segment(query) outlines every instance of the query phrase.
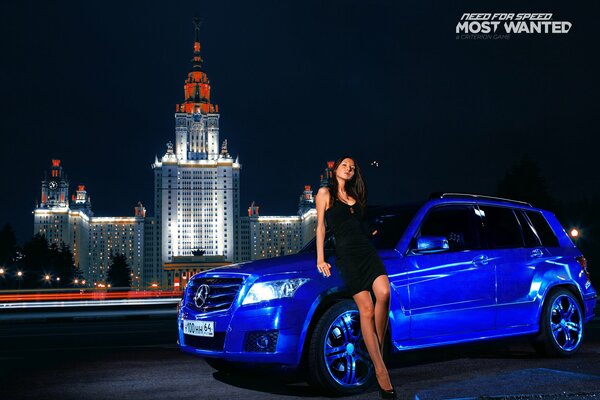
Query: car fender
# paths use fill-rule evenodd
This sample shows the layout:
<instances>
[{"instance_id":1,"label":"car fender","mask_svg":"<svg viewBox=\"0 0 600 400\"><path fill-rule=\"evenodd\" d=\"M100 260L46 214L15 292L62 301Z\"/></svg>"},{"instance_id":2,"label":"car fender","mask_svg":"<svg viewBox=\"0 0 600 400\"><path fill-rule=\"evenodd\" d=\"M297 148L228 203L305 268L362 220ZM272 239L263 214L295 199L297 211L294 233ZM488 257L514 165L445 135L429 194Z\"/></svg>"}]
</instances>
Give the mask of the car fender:
<instances>
[{"instance_id":1,"label":"car fender","mask_svg":"<svg viewBox=\"0 0 600 400\"><path fill-rule=\"evenodd\" d=\"M542 282L546 282L540 289L538 293L537 299L539 299L537 306L536 319L539 323L544 304L549 294L556 288L561 287L569 290L573 292L581 303L582 307L582 312L586 312L583 306L583 296L582 291L580 285L576 281L567 278L563 275L556 275L550 280L546 281L542 280ZM544 279L548 279L547 277Z\"/></svg>"},{"instance_id":2,"label":"car fender","mask_svg":"<svg viewBox=\"0 0 600 400\"><path fill-rule=\"evenodd\" d=\"M302 361L302 357L307 347L307 343L308 335L311 329L316 323L315 317L321 305L329 303L333 304L337 301L344 299L352 299L343 285L336 285L331 287L326 287L316 298L311 305L307 313L304 321L299 339L297 357L297 361L298 365Z\"/></svg>"}]
</instances>

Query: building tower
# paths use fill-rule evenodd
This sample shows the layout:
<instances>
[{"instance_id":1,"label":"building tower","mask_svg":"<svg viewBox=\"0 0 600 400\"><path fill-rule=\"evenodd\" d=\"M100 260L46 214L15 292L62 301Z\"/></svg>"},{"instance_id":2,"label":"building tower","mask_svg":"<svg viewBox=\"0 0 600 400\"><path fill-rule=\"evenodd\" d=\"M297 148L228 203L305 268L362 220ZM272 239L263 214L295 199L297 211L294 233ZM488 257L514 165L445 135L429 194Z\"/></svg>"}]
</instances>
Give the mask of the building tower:
<instances>
[{"instance_id":1,"label":"building tower","mask_svg":"<svg viewBox=\"0 0 600 400\"><path fill-rule=\"evenodd\" d=\"M69 182L65 173L61 165L61 161L57 159L52 159L52 166L50 172L50 177L46 176L42 183L42 190L40 208L56 209L57 208L64 208L68 207L68 199Z\"/></svg>"},{"instance_id":2,"label":"building tower","mask_svg":"<svg viewBox=\"0 0 600 400\"><path fill-rule=\"evenodd\" d=\"M155 212L156 224L153 232L149 232L160 245L160 255L155 255L162 265L173 262L175 257L193 257L195 253L221 258L225 261L233 262L239 259L237 240L239 233L239 185L241 164L229 154L226 141L221 144L219 140L219 107L211 102L211 87L207 76L203 69L203 61L200 54L199 23L196 18L192 65L184 85L184 102L176 106L175 119L175 143L168 142L165 155L153 163L155 186ZM169 281L177 280L172 276Z\"/></svg>"},{"instance_id":3,"label":"building tower","mask_svg":"<svg viewBox=\"0 0 600 400\"><path fill-rule=\"evenodd\" d=\"M64 244L71 246L72 240L72 232L70 228L69 206L68 201L69 182L65 173L61 165L61 161L57 159L53 159L49 173L44 178L41 183L41 198L39 203L34 212L34 234L40 234L45 236L49 244L53 244L59 247Z\"/></svg>"},{"instance_id":4,"label":"building tower","mask_svg":"<svg viewBox=\"0 0 600 400\"><path fill-rule=\"evenodd\" d=\"M327 161L327 166L320 177L320 187L324 187L328 186L330 182L333 178L333 173L334 161Z\"/></svg>"},{"instance_id":5,"label":"building tower","mask_svg":"<svg viewBox=\"0 0 600 400\"><path fill-rule=\"evenodd\" d=\"M143 261L144 247L144 231L145 209L141 203L136 207L134 217L96 217L92 211L90 197L84 185L78 185L76 192L68 202L69 183L59 160L53 160L49 176L47 174L41 184L41 200L34 212L34 234L40 234L45 236L49 244L59 246L66 245L72 250L74 264L89 286L104 284L106 280L106 275L112 256L123 253L134 275L132 286L139 289L144 281Z\"/></svg>"}]
</instances>

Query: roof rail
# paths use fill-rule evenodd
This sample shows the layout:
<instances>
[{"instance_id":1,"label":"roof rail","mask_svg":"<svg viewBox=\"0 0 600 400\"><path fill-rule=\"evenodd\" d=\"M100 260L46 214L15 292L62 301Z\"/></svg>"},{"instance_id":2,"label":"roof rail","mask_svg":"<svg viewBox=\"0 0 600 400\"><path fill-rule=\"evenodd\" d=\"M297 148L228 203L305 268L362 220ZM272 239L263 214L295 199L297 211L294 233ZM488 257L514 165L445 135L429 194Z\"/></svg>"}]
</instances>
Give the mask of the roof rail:
<instances>
[{"instance_id":1,"label":"roof rail","mask_svg":"<svg viewBox=\"0 0 600 400\"><path fill-rule=\"evenodd\" d=\"M437 198L461 198L461 197L485 199L492 200L496 200L519 204L526 205L532 207L531 203L523 201L516 200L497 197L484 195L464 193L440 192L436 192L431 194L430 199Z\"/></svg>"}]
</instances>

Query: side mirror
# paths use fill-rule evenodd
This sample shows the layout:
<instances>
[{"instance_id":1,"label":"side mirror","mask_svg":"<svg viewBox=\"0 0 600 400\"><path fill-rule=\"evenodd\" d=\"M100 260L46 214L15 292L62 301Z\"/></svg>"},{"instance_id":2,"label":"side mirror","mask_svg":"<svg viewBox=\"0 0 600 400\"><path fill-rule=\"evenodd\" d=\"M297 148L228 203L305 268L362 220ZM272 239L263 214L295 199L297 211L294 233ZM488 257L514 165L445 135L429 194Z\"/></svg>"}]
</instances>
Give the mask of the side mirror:
<instances>
[{"instance_id":1,"label":"side mirror","mask_svg":"<svg viewBox=\"0 0 600 400\"><path fill-rule=\"evenodd\" d=\"M442 252L450 249L449 243L447 238L442 236L423 236L418 238L417 239L417 248L413 250L418 253L431 253Z\"/></svg>"}]
</instances>

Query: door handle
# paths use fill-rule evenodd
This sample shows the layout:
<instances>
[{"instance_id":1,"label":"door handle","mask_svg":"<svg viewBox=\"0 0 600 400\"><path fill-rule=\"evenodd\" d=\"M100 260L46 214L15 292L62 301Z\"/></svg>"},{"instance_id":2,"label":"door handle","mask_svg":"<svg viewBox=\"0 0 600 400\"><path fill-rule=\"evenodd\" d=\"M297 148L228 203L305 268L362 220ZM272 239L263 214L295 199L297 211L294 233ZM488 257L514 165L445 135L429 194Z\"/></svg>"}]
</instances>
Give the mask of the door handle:
<instances>
[{"instance_id":1,"label":"door handle","mask_svg":"<svg viewBox=\"0 0 600 400\"><path fill-rule=\"evenodd\" d=\"M482 255L475 257L472 261L472 263L475 265L487 265L489 261L489 260L488 256L484 255Z\"/></svg>"},{"instance_id":2,"label":"door handle","mask_svg":"<svg viewBox=\"0 0 600 400\"><path fill-rule=\"evenodd\" d=\"M530 256L533 258L538 258L543 256L543 251L541 249L537 248L531 251Z\"/></svg>"}]
</instances>

